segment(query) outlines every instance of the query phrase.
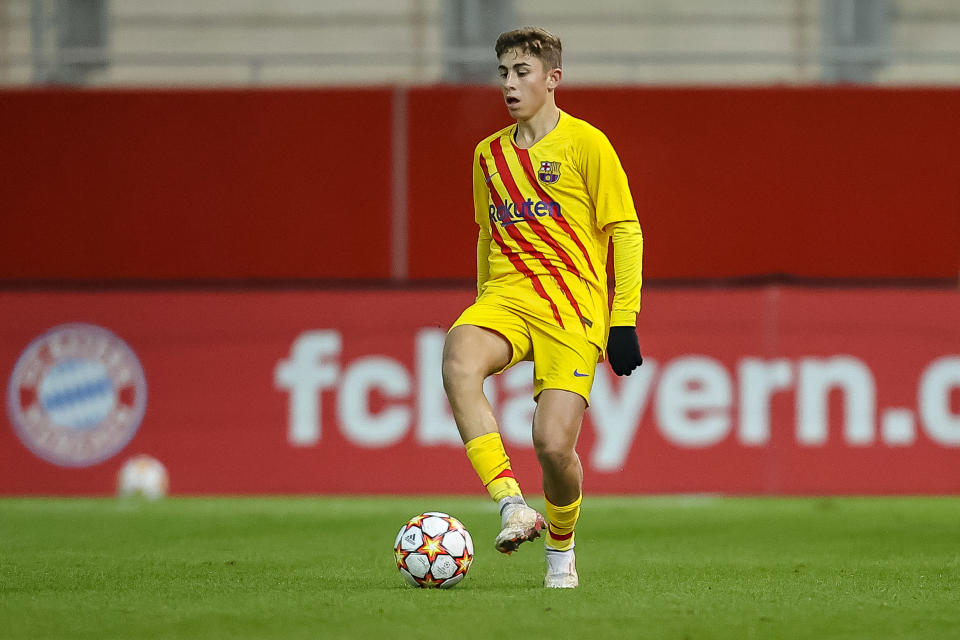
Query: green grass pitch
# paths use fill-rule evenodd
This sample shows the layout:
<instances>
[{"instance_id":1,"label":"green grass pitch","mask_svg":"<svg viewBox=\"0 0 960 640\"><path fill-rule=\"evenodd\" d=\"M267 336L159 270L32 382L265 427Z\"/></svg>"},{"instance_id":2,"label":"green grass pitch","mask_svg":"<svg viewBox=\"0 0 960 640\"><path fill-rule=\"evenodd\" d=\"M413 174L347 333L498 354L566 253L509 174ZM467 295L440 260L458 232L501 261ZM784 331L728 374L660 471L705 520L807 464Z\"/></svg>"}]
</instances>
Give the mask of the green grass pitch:
<instances>
[{"instance_id":1,"label":"green grass pitch","mask_svg":"<svg viewBox=\"0 0 960 640\"><path fill-rule=\"evenodd\" d=\"M960 638L960 498L832 498L596 497L586 496L578 532L578 563L582 588L568 591L543 590L543 544L536 540L508 558L491 548L498 524L494 504L481 498L433 497L172 498L154 503L109 499L0 499L0 638L10 638L596 638L742 639L747 638ZM460 518L475 537L477 555L466 579L449 591L409 588L395 568L391 544L405 520L424 510L444 510Z\"/></svg>"}]
</instances>

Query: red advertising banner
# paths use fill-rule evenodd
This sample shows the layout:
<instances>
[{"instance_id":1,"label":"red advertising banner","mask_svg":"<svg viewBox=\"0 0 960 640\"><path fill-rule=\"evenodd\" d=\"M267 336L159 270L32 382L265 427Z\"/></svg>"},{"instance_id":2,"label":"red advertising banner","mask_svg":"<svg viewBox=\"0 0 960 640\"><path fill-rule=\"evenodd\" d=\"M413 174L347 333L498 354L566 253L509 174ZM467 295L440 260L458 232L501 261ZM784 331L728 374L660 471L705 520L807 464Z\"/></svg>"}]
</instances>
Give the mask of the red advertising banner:
<instances>
[{"instance_id":1,"label":"red advertising banner","mask_svg":"<svg viewBox=\"0 0 960 640\"><path fill-rule=\"evenodd\" d=\"M483 493L463 452L441 387L440 358L446 328L474 296L469 289L401 291L365 290L255 292L0 292L0 371L6 384L5 419L0 426L0 494L102 494L112 492L121 462L138 453L152 454L168 467L172 493ZM600 366L579 447L589 493L709 492L799 494L960 493L960 293L943 291L873 290L838 291L770 287L747 290L647 290L638 328L647 361L632 377L619 379ZM488 390L519 480L530 494L539 491L539 476L530 436L532 374L525 364L489 381Z\"/></svg>"}]
</instances>

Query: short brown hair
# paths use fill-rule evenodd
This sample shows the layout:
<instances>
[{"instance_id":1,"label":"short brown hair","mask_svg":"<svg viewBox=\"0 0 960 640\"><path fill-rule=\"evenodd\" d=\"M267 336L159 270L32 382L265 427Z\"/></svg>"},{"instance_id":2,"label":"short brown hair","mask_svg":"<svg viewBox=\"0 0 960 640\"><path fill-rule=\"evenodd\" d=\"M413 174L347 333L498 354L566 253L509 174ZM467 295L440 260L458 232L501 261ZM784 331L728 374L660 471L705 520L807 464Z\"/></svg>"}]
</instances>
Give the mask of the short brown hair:
<instances>
[{"instance_id":1,"label":"short brown hair","mask_svg":"<svg viewBox=\"0 0 960 640\"><path fill-rule=\"evenodd\" d=\"M495 51L498 58L508 51L513 49L540 59L544 65L546 71L562 67L562 46L559 38L553 34L541 28L533 27L525 27L501 34L496 41Z\"/></svg>"}]
</instances>

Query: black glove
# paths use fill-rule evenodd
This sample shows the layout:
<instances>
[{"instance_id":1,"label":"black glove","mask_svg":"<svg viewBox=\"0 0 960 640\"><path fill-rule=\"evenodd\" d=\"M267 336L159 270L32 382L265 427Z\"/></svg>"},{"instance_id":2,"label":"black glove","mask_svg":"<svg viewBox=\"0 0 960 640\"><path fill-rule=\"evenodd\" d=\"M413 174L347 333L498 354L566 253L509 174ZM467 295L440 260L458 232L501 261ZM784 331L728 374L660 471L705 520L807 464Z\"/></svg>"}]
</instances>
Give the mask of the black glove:
<instances>
[{"instance_id":1,"label":"black glove","mask_svg":"<svg viewBox=\"0 0 960 640\"><path fill-rule=\"evenodd\" d=\"M643 362L635 327L627 326L614 326L610 328L607 346L607 356L612 370L619 376L628 375Z\"/></svg>"}]
</instances>

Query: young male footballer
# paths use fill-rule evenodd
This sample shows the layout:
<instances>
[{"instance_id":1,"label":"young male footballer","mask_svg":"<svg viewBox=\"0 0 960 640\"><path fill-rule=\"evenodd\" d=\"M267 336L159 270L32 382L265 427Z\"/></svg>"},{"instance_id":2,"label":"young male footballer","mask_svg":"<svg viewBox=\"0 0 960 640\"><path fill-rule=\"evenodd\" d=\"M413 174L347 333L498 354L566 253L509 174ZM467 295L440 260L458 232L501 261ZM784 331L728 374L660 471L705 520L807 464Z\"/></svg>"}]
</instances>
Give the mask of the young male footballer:
<instances>
[{"instance_id":1,"label":"young male footballer","mask_svg":"<svg viewBox=\"0 0 960 640\"><path fill-rule=\"evenodd\" d=\"M443 382L468 458L493 499L499 503L502 529L495 541L496 549L508 554L546 529L546 587L571 588L579 586L574 553L574 530L580 511L583 471L575 449L597 365L605 353L616 375L628 375L643 362L635 328L640 307L642 235L625 173L610 142L597 128L558 109L554 96L561 79L561 43L557 37L540 28L525 28L501 34L496 43L501 92L514 123L478 143L472 164L475 217L480 229L477 248L478 298L460 315L447 336L443 356ZM541 468L547 519L526 504L510 466L490 404L481 389L484 379L523 360L533 360L535 410L532 428L533 442ZM615 295L610 309L607 286L607 248L613 239Z\"/></svg>"}]
</instances>

